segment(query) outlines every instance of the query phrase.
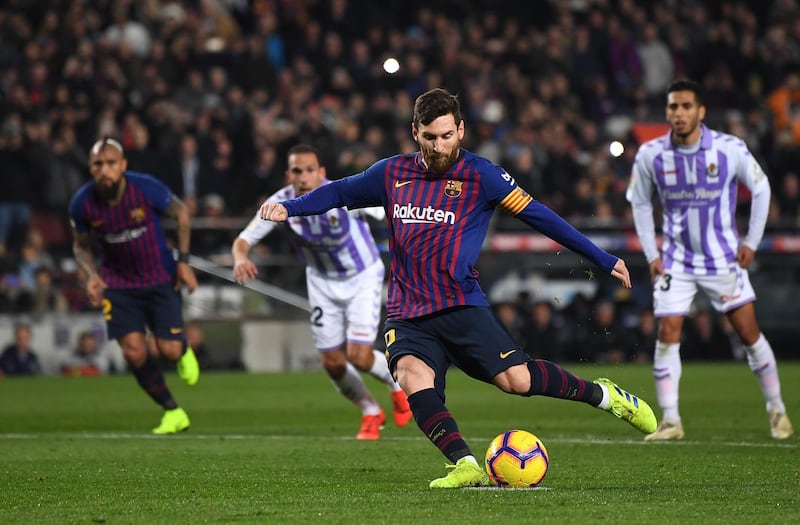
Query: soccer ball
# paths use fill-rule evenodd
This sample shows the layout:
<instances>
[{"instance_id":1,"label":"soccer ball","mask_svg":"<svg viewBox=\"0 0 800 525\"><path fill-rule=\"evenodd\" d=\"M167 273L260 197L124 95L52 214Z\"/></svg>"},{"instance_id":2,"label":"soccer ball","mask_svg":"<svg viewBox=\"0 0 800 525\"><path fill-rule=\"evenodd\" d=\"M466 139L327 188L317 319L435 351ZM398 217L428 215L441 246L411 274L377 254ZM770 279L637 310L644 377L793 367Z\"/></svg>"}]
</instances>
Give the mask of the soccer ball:
<instances>
[{"instance_id":1,"label":"soccer ball","mask_svg":"<svg viewBox=\"0 0 800 525\"><path fill-rule=\"evenodd\" d=\"M488 448L485 459L488 475L497 486L519 488L536 487L543 479L548 471L549 463L549 456L543 443L538 437L529 432L522 430L509 430L493 439Z\"/></svg>"}]
</instances>

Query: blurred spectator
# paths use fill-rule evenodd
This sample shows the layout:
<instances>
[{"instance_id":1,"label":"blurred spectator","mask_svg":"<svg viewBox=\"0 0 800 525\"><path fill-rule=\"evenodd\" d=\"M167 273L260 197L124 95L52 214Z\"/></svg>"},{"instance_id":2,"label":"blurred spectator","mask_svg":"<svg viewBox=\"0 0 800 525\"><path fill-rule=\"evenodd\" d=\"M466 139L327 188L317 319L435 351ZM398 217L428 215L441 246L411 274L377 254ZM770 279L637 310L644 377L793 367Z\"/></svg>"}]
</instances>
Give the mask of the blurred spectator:
<instances>
[{"instance_id":1,"label":"blurred spectator","mask_svg":"<svg viewBox=\"0 0 800 525\"><path fill-rule=\"evenodd\" d=\"M35 273L40 268L45 268L51 270L55 270L55 263L53 258L47 250L42 233L36 229L29 229L26 241L22 248L18 274L21 282L22 286L28 290L34 290L36 287L36 280Z\"/></svg>"},{"instance_id":2,"label":"blurred spectator","mask_svg":"<svg viewBox=\"0 0 800 525\"><path fill-rule=\"evenodd\" d=\"M71 356L64 361L61 366L62 374L66 376L97 376L104 375L110 372L112 367L111 361L108 355L99 347L97 339L94 333L89 330L80 334L78 340L77 345Z\"/></svg>"},{"instance_id":3,"label":"blurred spectator","mask_svg":"<svg viewBox=\"0 0 800 525\"><path fill-rule=\"evenodd\" d=\"M674 70L672 56L668 47L659 37L658 28L655 23L648 23L643 27L640 39L636 46L636 50L642 67L642 81L645 93L650 101L654 103L660 102L667 87L674 78Z\"/></svg>"},{"instance_id":4,"label":"blurred spectator","mask_svg":"<svg viewBox=\"0 0 800 525\"><path fill-rule=\"evenodd\" d=\"M60 289L54 285L53 274L52 270L46 267L40 267L35 270L34 276L35 282L35 287L30 291L25 294L24 304L19 304L20 311L28 313L37 318L47 314L66 314L69 310L69 305L65 296Z\"/></svg>"},{"instance_id":5,"label":"blurred spectator","mask_svg":"<svg viewBox=\"0 0 800 525\"><path fill-rule=\"evenodd\" d=\"M494 306L494 311L497 318L506 329L515 341L524 347L524 343L522 341L522 329L523 321L520 317L520 313L515 304L507 302L503 302Z\"/></svg>"},{"instance_id":6,"label":"blurred spectator","mask_svg":"<svg viewBox=\"0 0 800 525\"><path fill-rule=\"evenodd\" d=\"M627 356L627 360L638 363L649 363L652 359L652 353L655 346L657 335L657 324L652 308L644 308L639 311L636 325L625 332L625 351Z\"/></svg>"},{"instance_id":7,"label":"blurred spectator","mask_svg":"<svg viewBox=\"0 0 800 525\"><path fill-rule=\"evenodd\" d=\"M791 145L795 147L800 146L800 65L793 64L788 69L780 86L769 94L766 102L774 117L776 140L779 145Z\"/></svg>"},{"instance_id":8,"label":"blurred spectator","mask_svg":"<svg viewBox=\"0 0 800 525\"><path fill-rule=\"evenodd\" d=\"M730 338L725 332L715 313L706 308L701 308L687 319L688 324L681 346L681 356L683 360L730 360L733 356Z\"/></svg>"},{"instance_id":9,"label":"blurred spectator","mask_svg":"<svg viewBox=\"0 0 800 525\"><path fill-rule=\"evenodd\" d=\"M785 218L793 225L800 223L800 177L796 172L791 172L784 175L781 180L779 186L779 190L773 194L774 198L777 202L780 212L781 217Z\"/></svg>"},{"instance_id":10,"label":"blurred spectator","mask_svg":"<svg viewBox=\"0 0 800 525\"><path fill-rule=\"evenodd\" d=\"M36 355L31 348L32 333L30 325L23 323L17 323L14 328L14 342L5 347L0 357L0 375L11 376L28 376L37 375L40 371L40 367L38 359Z\"/></svg>"},{"instance_id":11,"label":"blurred spectator","mask_svg":"<svg viewBox=\"0 0 800 525\"><path fill-rule=\"evenodd\" d=\"M36 180L29 174L29 163L23 144L24 139L21 117L17 114L11 114L4 120L0 129L0 164L3 170L3 190L0 199L0 243L11 250L18 249L21 245L30 220L32 206L36 201L34 194L36 186Z\"/></svg>"},{"instance_id":12,"label":"blurred spectator","mask_svg":"<svg viewBox=\"0 0 800 525\"><path fill-rule=\"evenodd\" d=\"M585 353L584 358L600 363L621 363L627 361L627 354L625 350L625 333L617 319L615 303L608 300L601 300L596 305L586 333L586 337L580 344Z\"/></svg>"},{"instance_id":13,"label":"blurred spectator","mask_svg":"<svg viewBox=\"0 0 800 525\"><path fill-rule=\"evenodd\" d=\"M549 360L555 362L564 361L564 342L560 333L563 328L555 315L552 304L548 301L538 301L533 306L527 319L522 328L522 339L525 344L525 350L532 358Z\"/></svg>"}]
</instances>

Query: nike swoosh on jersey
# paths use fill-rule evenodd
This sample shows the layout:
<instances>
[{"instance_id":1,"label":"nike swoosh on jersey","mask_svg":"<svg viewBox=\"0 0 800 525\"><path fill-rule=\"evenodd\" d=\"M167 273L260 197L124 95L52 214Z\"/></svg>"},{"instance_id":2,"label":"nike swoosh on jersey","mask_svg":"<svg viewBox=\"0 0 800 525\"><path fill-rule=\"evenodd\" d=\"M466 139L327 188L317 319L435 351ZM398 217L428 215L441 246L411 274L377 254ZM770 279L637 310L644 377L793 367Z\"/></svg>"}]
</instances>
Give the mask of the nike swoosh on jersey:
<instances>
[{"instance_id":1,"label":"nike swoosh on jersey","mask_svg":"<svg viewBox=\"0 0 800 525\"><path fill-rule=\"evenodd\" d=\"M396 181L395 186L395 188L399 188L403 186L407 185L413 182L414 181L406 181L404 182Z\"/></svg>"},{"instance_id":2,"label":"nike swoosh on jersey","mask_svg":"<svg viewBox=\"0 0 800 525\"><path fill-rule=\"evenodd\" d=\"M517 351L516 349L506 352L502 352L499 354L501 359L505 359L506 358L513 353Z\"/></svg>"}]
</instances>

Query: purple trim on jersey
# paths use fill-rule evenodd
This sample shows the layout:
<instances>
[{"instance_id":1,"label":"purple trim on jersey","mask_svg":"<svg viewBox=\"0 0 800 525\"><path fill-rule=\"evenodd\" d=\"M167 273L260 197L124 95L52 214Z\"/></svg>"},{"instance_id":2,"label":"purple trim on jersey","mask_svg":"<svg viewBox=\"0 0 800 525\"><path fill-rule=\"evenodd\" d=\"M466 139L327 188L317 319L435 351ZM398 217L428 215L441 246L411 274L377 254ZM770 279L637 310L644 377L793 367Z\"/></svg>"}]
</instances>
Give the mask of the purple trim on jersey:
<instances>
[{"instance_id":1,"label":"purple trim on jersey","mask_svg":"<svg viewBox=\"0 0 800 525\"><path fill-rule=\"evenodd\" d=\"M721 308L720 313L724 314L729 312L737 308L746 304L755 302L757 298L753 297L736 303L726 304Z\"/></svg>"},{"instance_id":2,"label":"purple trim on jersey","mask_svg":"<svg viewBox=\"0 0 800 525\"><path fill-rule=\"evenodd\" d=\"M704 256L704 265L707 275L715 275L718 273L715 267L713 253L708 241L709 235L702 234L700 238ZM720 215L720 206L712 206L706 209L700 209L699 218L701 232L707 232L710 223L716 223L717 219ZM708 186L710 181L707 171L709 150L701 149L698 153L697 159L699 161L696 166L698 181L698 185L702 176L703 180L703 185Z\"/></svg>"},{"instance_id":3,"label":"purple trim on jersey","mask_svg":"<svg viewBox=\"0 0 800 525\"><path fill-rule=\"evenodd\" d=\"M372 237L372 233L366 220L362 218L358 218L355 222L363 238L367 238ZM379 252L377 246L377 244L373 242L374 243L369 243L369 252L372 256L372 262L380 257ZM361 260L359 254L359 263L361 268L366 268L371 262L367 265L366 261Z\"/></svg>"},{"instance_id":4,"label":"purple trim on jersey","mask_svg":"<svg viewBox=\"0 0 800 525\"><path fill-rule=\"evenodd\" d=\"M735 214L737 201L736 197L738 189L738 184L730 184L728 188L729 192L729 201L731 204L729 215L730 224L735 228L736 222ZM737 253L731 249L727 242L723 242L722 231L721 225L716 231L719 238L719 243L723 250L727 261L731 262L736 261ZM727 178L729 171L727 155L719 153L718 158L720 178ZM720 220L721 218L721 209L720 211Z\"/></svg>"},{"instance_id":5,"label":"purple trim on jersey","mask_svg":"<svg viewBox=\"0 0 800 525\"><path fill-rule=\"evenodd\" d=\"M660 318L667 317L687 317L689 314L689 310L682 312L671 312L658 314L654 314L654 317L658 319Z\"/></svg>"},{"instance_id":6,"label":"purple trim on jersey","mask_svg":"<svg viewBox=\"0 0 800 525\"><path fill-rule=\"evenodd\" d=\"M677 182L675 188L682 189L688 187L687 181L686 164L686 156L676 149L674 152L674 160ZM692 267L693 253L691 246L691 238L689 229L685 224L680 235L684 251L682 263L687 267ZM687 212L683 210L684 215Z\"/></svg>"}]
</instances>

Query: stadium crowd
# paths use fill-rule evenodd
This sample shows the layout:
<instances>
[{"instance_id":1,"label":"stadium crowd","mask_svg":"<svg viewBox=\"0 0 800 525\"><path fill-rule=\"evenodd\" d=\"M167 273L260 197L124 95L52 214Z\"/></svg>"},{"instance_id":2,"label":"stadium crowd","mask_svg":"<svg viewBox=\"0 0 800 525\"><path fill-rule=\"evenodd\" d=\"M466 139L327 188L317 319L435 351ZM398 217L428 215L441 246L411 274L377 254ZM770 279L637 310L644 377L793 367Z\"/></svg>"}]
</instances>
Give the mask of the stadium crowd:
<instances>
[{"instance_id":1,"label":"stadium crowd","mask_svg":"<svg viewBox=\"0 0 800 525\"><path fill-rule=\"evenodd\" d=\"M311 143L321 150L331 179L348 175L389 154L416 151L410 132L411 107L415 96L437 85L459 94L468 124L465 147L505 167L527 191L581 228L633 229L624 194L639 137L634 123L664 122L664 90L675 76L700 80L710 104L707 121L716 128L740 136L765 167L774 188L769 228L796 228L800 220L800 9L793 0L700 2L688 0L553 0L534 4L507 0L451 0L439 2L344 0L6 0L0 7L0 162L4 178L0 196L0 313L87 311L75 266L63 258L69 247L65 213L70 195L88 179L87 151L99 136L113 136L122 142L132 170L154 174L190 205L195 217L249 217L262 199L284 185L284 154L294 143ZM498 313L511 306L514 319L507 324L523 338L553 337L566 354L555 358L622 361L646 359L652 347L652 320L604 298L555 311L538 301L498 305ZM227 246L232 238L212 229L194 233L193 249L208 252ZM697 337L727 338L728 331L714 317L711 328L697 327ZM500 231L517 229L515 221L498 216L494 228ZM608 154L610 140L622 141L625 150L618 158ZM391 75L382 66L389 56L399 60L400 69ZM593 319L584 330L573 330L582 315ZM619 330L621 316L641 330ZM583 331L586 339L562 340Z\"/></svg>"}]
</instances>

